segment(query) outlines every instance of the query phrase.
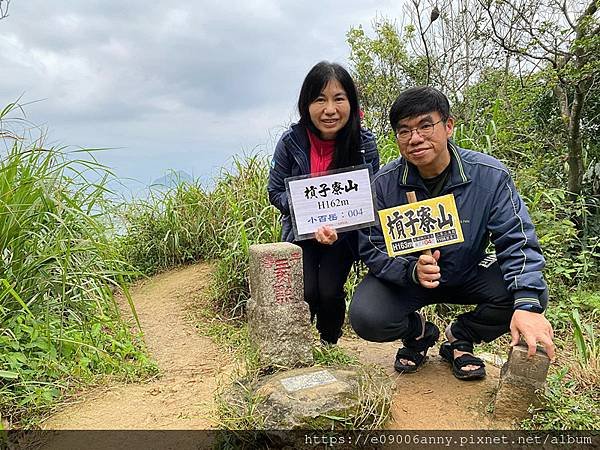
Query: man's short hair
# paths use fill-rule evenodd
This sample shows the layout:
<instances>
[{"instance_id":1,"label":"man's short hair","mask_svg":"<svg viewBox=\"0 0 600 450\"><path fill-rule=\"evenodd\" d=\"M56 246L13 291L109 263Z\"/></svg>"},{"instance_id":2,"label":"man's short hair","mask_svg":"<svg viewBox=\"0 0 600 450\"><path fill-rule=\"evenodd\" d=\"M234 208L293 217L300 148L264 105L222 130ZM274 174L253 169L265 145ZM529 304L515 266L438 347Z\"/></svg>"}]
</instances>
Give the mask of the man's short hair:
<instances>
[{"instance_id":1,"label":"man's short hair","mask_svg":"<svg viewBox=\"0 0 600 450\"><path fill-rule=\"evenodd\" d=\"M450 117L450 107L448 99L441 91L429 86L420 86L407 89L400 94L395 101L390 110L389 117L392 129L396 130L399 121L406 118L410 118L436 111L440 114L442 120L445 121Z\"/></svg>"}]
</instances>

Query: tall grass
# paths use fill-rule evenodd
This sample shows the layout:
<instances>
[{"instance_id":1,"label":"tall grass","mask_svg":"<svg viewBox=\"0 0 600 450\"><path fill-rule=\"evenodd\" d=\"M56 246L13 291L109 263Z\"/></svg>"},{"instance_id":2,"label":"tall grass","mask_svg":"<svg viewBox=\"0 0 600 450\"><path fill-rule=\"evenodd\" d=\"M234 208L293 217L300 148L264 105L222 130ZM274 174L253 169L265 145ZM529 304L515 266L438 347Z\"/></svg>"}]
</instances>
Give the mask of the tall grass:
<instances>
[{"instance_id":1,"label":"tall grass","mask_svg":"<svg viewBox=\"0 0 600 450\"><path fill-rule=\"evenodd\" d=\"M118 317L118 309L113 297L113 289L123 287L123 279L130 272L118 256L108 237L106 222L105 184L111 173L92 159L72 159L61 149L45 149L40 141L28 142L20 135L5 130L8 116L15 111L16 105L9 106L0 114L0 142L7 151L0 158L0 413L4 419L25 421L40 414L68 388L72 381L91 378L100 373L128 373L136 367L123 363L143 357L138 345Z\"/></svg>"},{"instance_id":2,"label":"tall grass","mask_svg":"<svg viewBox=\"0 0 600 450\"><path fill-rule=\"evenodd\" d=\"M277 242L280 238L279 212L269 204L267 192L268 159L260 154L234 158L231 169L223 169L212 191L208 192L198 183L183 183L161 194L151 194L146 200L138 200L127 206L123 213L126 229L120 245L130 264L150 274L181 264L201 259L219 259L210 292L212 298L217 299L223 313L229 317L239 315L249 294L247 275L249 245L260 243Z\"/></svg>"}]
</instances>

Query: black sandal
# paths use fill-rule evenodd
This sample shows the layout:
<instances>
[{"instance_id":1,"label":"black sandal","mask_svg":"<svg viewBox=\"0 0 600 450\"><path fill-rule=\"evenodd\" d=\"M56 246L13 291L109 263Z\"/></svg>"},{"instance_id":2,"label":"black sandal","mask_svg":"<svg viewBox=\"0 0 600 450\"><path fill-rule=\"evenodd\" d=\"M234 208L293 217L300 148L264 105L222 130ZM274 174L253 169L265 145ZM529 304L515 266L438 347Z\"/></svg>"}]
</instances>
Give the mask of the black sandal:
<instances>
[{"instance_id":1,"label":"black sandal","mask_svg":"<svg viewBox=\"0 0 600 450\"><path fill-rule=\"evenodd\" d=\"M397 353L394 365L395 370L401 373L414 373L422 366L427 359L427 352L429 348L433 346L439 337L439 329L432 322L424 322L424 333L422 339L413 339L409 341L404 341L404 347L400 348ZM404 359L413 362L415 365L404 364L400 363L400 359Z\"/></svg>"},{"instance_id":2,"label":"black sandal","mask_svg":"<svg viewBox=\"0 0 600 450\"><path fill-rule=\"evenodd\" d=\"M456 378L462 380L472 380L484 378L486 376L485 365L481 359L472 355L466 354L459 356L461 357L454 358L454 350L471 353L473 353L473 344L467 341L461 340L457 340L452 343L445 341L440 347L439 354L444 360L451 364L453 373ZM463 370L463 367L468 365L480 366L479 368L474 370Z\"/></svg>"}]
</instances>

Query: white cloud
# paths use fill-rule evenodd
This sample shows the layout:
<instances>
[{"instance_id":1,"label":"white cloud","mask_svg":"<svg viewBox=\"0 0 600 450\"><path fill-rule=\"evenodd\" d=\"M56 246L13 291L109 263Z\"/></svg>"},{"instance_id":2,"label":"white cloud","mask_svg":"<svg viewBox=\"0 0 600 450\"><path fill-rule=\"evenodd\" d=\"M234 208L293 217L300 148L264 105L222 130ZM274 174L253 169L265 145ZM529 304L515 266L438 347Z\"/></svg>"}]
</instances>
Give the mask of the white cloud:
<instances>
[{"instance_id":1,"label":"white cloud","mask_svg":"<svg viewBox=\"0 0 600 450\"><path fill-rule=\"evenodd\" d=\"M84 2L30 0L11 3L11 15L0 23L0 98L5 104L24 93L24 101L46 99L27 108L31 119L48 125L52 136L65 145L126 147L128 151L116 152L109 160L122 175L141 178L156 170L155 179L171 166L169 155L179 155L171 163L197 167L222 161L239 150L269 144L295 116L294 108L301 82L309 68L319 60L326 59L344 63L349 52L344 36L351 26L368 26L377 13L400 13L401 4L387 0L300 2L293 0L264 0L194 1L90 0ZM157 156L154 166L148 155Z\"/></svg>"}]
</instances>

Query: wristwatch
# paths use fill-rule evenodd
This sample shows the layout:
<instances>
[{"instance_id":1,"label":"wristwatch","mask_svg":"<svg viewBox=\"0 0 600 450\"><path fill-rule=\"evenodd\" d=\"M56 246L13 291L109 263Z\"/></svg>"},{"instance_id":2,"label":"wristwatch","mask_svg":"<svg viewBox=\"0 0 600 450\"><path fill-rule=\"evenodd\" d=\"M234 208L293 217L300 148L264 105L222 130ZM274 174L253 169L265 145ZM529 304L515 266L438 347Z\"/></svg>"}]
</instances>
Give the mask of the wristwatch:
<instances>
[{"instance_id":1,"label":"wristwatch","mask_svg":"<svg viewBox=\"0 0 600 450\"><path fill-rule=\"evenodd\" d=\"M538 313L542 313L545 311L544 310L541 306L533 304L523 304L516 307L515 310L523 310Z\"/></svg>"}]
</instances>

